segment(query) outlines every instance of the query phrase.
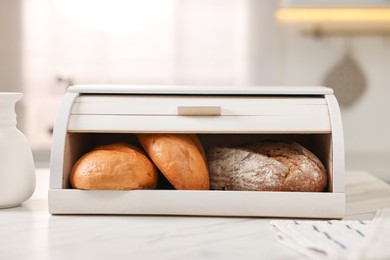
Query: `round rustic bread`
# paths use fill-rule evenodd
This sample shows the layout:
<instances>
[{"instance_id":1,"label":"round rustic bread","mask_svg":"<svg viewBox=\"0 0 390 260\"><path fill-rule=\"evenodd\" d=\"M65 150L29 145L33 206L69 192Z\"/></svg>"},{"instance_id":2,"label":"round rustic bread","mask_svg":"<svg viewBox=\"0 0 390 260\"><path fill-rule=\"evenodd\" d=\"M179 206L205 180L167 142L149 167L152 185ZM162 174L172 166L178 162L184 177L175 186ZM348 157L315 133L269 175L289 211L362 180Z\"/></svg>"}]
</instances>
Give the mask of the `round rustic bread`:
<instances>
[{"instance_id":1,"label":"round rustic bread","mask_svg":"<svg viewBox=\"0 0 390 260\"><path fill-rule=\"evenodd\" d=\"M325 168L321 162L315 155L305 148L297 143L277 142L260 142L248 146L232 148L228 147L215 147L211 149L208 154L208 160L211 189L220 190L240 190L263 191L290 191L313 192L323 191L327 185L327 176Z\"/></svg>"},{"instance_id":2,"label":"round rustic bread","mask_svg":"<svg viewBox=\"0 0 390 260\"><path fill-rule=\"evenodd\" d=\"M181 190L208 190L210 187L209 177L205 153L200 141L196 135L192 134L138 134L138 139L148 155L161 172L176 189Z\"/></svg>"},{"instance_id":3,"label":"round rustic bread","mask_svg":"<svg viewBox=\"0 0 390 260\"><path fill-rule=\"evenodd\" d=\"M70 182L73 188L89 190L121 190L144 189L152 188L156 187L158 177L156 168L153 164L141 150L134 146L121 144L112 144L110 145L100 146L89 152L80 158L73 167L70 176Z\"/></svg>"}]
</instances>

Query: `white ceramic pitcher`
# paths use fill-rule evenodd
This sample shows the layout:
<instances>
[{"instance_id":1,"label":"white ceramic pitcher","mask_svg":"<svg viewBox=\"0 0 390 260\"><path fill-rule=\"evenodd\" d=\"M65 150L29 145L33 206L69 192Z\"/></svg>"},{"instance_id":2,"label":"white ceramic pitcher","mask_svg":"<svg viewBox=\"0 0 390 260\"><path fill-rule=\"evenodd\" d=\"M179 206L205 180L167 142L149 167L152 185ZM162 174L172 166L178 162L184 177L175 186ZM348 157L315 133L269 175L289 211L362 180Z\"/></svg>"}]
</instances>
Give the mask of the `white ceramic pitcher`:
<instances>
[{"instance_id":1,"label":"white ceramic pitcher","mask_svg":"<svg viewBox=\"0 0 390 260\"><path fill-rule=\"evenodd\" d=\"M23 95L22 93L0 92L0 208L7 208L17 206L31 197L35 189L35 169L34 162L30 145L27 139L16 127L17 119L16 121L15 105L17 101L21 99Z\"/></svg>"}]
</instances>

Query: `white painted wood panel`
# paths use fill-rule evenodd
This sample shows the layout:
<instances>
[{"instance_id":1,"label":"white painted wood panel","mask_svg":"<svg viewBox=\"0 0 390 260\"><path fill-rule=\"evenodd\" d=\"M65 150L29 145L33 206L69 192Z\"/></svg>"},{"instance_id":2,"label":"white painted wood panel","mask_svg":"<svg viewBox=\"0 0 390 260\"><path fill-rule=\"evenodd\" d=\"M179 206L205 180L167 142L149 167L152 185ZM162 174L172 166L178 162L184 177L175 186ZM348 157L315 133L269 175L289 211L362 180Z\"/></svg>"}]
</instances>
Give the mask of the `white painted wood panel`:
<instances>
[{"instance_id":1,"label":"white painted wood panel","mask_svg":"<svg viewBox=\"0 0 390 260\"><path fill-rule=\"evenodd\" d=\"M51 204L50 210L51 214L132 214L143 215L147 214L160 215L193 215L216 216L231 216L296 217L323 218L343 218L345 210L345 194L321 192L314 193L296 192L271 192L229 191L188 191L166 190L143 190L121 191L89 191L66 189L49 189L49 200L55 202Z\"/></svg>"},{"instance_id":2,"label":"white painted wood panel","mask_svg":"<svg viewBox=\"0 0 390 260\"><path fill-rule=\"evenodd\" d=\"M309 133L327 133L331 132L331 127L329 119L325 113L315 115L277 116L137 116L115 115L71 115L67 131L74 132L122 132L126 133L149 132L167 132L212 133Z\"/></svg>"},{"instance_id":3,"label":"white painted wood panel","mask_svg":"<svg viewBox=\"0 0 390 260\"><path fill-rule=\"evenodd\" d=\"M181 94L190 95L238 95L236 96L245 95L309 95L313 96L318 95L332 95L333 91L331 88L319 86L233 86L211 85L117 85L119 84L113 85L95 84L93 85L80 85L72 86L67 89L67 92L94 94L139 94L162 95L173 94L177 95Z\"/></svg>"},{"instance_id":4,"label":"white painted wood panel","mask_svg":"<svg viewBox=\"0 0 390 260\"><path fill-rule=\"evenodd\" d=\"M124 115L178 115L178 107L183 106L216 106L221 107L221 115L317 115L327 115L328 109L325 98L301 98L249 97L244 98L234 97L216 97L212 98L208 97L189 97L182 96L178 97L166 96L168 97L145 96L126 96L122 95L92 96L81 96L77 98L71 112L73 114L98 114L107 115L111 114Z\"/></svg>"}]
</instances>

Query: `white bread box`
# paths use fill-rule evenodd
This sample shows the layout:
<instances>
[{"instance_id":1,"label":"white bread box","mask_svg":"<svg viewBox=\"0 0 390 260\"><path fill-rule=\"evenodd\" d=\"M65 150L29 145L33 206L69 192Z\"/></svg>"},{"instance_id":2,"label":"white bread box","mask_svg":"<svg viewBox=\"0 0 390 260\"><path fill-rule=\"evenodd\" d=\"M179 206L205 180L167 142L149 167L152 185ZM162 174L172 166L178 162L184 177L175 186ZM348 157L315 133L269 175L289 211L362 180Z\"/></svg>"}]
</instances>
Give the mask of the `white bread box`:
<instances>
[{"instance_id":1,"label":"white bread box","mask_svg":"<svg viewBox=\"0 0 390 260\"><path fill-rule=\"evenodd\" d=\"M116 85L81 85L70 87L62 101L54 127L51 161L49 199L49 210L51 214L103 214L237 216L311 218L343 218L345 210L344 171L344 153L343 134L340 110L332 89L324 87L232 87L210 86L138 86ZM249 142L277 136L300 143L315 154L325 166L329 177L327 190L323 192L274 192L252 191L226 191L150 190L113 191L109 190L79 190L71 188L69 178L72 167L81 156L96 146L124 140L136 142L135 133L197 133L206 151L212 145L226 144L230 145L243 141Z\"/></svg>"}]
</instances>

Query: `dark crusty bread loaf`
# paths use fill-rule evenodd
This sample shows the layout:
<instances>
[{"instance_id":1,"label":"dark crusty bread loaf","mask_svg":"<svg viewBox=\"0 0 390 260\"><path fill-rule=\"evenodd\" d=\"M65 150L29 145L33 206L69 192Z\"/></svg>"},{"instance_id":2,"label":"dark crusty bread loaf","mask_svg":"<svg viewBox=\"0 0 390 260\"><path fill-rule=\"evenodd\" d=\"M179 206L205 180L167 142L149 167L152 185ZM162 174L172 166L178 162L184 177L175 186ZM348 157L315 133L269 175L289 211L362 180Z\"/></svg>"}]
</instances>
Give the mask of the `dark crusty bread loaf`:
<instances>
[{"instance_id":1,"label":"dark crusty bread loaf","mask_svg":"<svg viewBox=\"0 0 390 260\"><path fill-rule=\"evenodd\" d=\"M305 148L297 143L277 142L260 142L254 144L238 148L220 147L213 147L208 153L208 160L211 189L222 190L241 190L264 191L290 191L313 192L323 191L327 185L327 176L325 168L321 162L315 155Z\"/></svg>"},{"instance_id":2,"label":"dark crusty bread loaf","mask_svg":"<svg viewBox=\"0 0 390 260\"><path fill-rule=\"evenodd\" d=\"M70 176L70 180L72 187L79 189L94 190L120 190L143 189L152 188L156 187L158 177L156 168L153 164L141 150L134 146L121 144L112 144L110 145L100 146L82 156L73 167Z\"/></svg>"},{"instance_id":3,"label":"dark crusty bread loaf","mask_svg":"<svg viewBox=\"0 0 390 260\"><path fill-rule=\"evenodd\" d=\"M161 172L175 188L181 190L207 190L210 188L209 177L205 153L201 143L196 135L192 134L138 134L137 136L141 144L153 162Z\"/></svg>"}]
</instances>

